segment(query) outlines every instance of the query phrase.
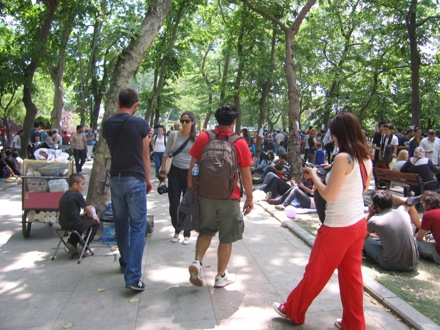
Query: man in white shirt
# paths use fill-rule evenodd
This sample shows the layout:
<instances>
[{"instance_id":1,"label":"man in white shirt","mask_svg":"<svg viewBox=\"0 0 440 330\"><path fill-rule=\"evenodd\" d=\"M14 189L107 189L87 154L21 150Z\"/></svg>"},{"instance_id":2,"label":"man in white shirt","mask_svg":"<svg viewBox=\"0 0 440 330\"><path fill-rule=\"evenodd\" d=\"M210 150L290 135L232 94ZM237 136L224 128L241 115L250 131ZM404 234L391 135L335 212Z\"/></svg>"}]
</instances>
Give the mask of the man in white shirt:
<instances>
[{"instance_id":1,"label":"man in white shirt","mask_svg":"<svg viewBox=\"0 0 440 330\"><path fill-rule=\"evenodd\" d=\"M436 133L435 130L431 129L427 131L429 132L427 137L422 139L419 146L424 148L426 157L430 159L435 166L439 165L439 159L440 143L440 139L436 137Z\"/></svg>"},{"instance_id":2,"label":"man in white shirt","mask_svg":"<svg viewBox=\"0 0 440 330\"><path fill-rule=\"evenodd\" d=\"M398 137L392 133L394 126L391 124L384 124L383 127L385 135L382 137L381 146L381 152L380 156L382 157L386 148L388 145L393 146L393 151L392 155L393 157L397 157L397 150L399 143Z\"/></svg>"}]
</instances>

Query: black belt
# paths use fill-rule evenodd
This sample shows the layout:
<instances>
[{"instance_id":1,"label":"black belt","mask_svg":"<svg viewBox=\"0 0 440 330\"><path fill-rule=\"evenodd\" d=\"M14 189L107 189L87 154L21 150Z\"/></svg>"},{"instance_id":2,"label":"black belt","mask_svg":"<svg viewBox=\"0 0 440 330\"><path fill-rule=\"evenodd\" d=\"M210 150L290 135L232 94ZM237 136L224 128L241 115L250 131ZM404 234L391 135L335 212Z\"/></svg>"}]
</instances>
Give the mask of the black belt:
<instances>
[{"instance_id":1,"label":"black belt","mask_svg":"<svg viewBox=\"0 0 440 330\"><path fill-rule=\"evenodd\" d=\"M135 177L132 173L128 172L116 172L111 175L113 177L133 177L133 178Z\"/></svg>"}]
</instances>

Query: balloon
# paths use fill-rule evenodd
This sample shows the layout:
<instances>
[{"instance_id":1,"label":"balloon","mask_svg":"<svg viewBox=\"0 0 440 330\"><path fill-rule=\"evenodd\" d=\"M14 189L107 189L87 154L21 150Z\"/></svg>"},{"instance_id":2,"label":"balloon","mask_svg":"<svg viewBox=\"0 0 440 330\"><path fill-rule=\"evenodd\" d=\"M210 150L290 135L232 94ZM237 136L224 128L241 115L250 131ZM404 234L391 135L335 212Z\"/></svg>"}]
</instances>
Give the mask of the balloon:
<instances>
[{"instance_id":1,"label":"balloon","mask_svg":"<svg viewBox=\"0 0 440 330\"><path fill-rule=\"evenodd\" d=\"M290 205L285 208L285 212L286 216L290 219L294 219L296 216L296 210L294 206Z\"/></svg>"}]
</instances>

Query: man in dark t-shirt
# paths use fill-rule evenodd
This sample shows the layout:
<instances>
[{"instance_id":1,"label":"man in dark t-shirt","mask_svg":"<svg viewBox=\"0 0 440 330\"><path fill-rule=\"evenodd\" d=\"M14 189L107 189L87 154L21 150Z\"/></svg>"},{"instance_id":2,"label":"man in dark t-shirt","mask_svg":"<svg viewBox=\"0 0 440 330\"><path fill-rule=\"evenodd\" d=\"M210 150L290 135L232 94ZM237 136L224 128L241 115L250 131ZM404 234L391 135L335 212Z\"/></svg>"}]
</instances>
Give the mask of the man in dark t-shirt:
<instances>
[{"instance_id":1,"label":"man in dark t-shirt","mask_svg":"<svg viewBox=\"0 0 440 330\"><path fill-rule=\"evenodd\" d=\"M117 244L121 256L119 261L121 268L124 272L124 279L127 287L135 291L145 291L145 284L141 281L142 273L142 260L145 241L147 206L146 195L152 188L150 177L150 158L149 154L150 128L147 122L142 118L133 116L138 106L138 93L131 89L122 89L119 94L117 103L119 109L119 113L103 121L103 134L109 148L111 157L110 182L111 196Z\"/></svg>"},{"instance_id":2,"label":"man in dark t-shirt","mask_svg":"<svg viewBox=\"0 0 440 330\"><path fill-rule=\"evenodd\" d=\"M100 221L96 214L93 210L91 206L87 206L86 202L82 194L85 183L85 178L79 174L72 174L69 178L69 190L64 193L59 203L59 222L62 227L69 230L76 230L81 235L90 228L92 230L89 241L92 242L99 228ZM73 254L81 253L85 247L79 243L79 239L75 234L71 234L66 244L69 251ZM84 209L84 213L81 215L81 209Z\"/></svg>"}]
</instances>

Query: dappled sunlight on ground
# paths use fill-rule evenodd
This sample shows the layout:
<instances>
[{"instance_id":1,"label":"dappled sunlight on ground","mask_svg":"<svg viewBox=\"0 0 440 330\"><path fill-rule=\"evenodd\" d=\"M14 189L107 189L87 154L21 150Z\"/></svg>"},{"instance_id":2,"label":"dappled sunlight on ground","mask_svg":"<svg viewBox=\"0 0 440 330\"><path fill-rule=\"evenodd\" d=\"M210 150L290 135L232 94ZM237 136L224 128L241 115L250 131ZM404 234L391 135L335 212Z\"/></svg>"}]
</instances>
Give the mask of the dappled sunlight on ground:
<instances>
[{"instance_id":1,"label":"dappled sunlight on ground","mask_svg":"<svg viewBox=\"0 0 440 330\"><path fill-rule=\"evenodd\" d=\"M48 258L48 254L47 252L35 251L28 251L30 252L22 253L16 257L14 261L9 265L2 268L1 271L6 271L5 272L22 269L32 269L37 268L37 263L38 263Z\"/></svg>"}]
</instances>

